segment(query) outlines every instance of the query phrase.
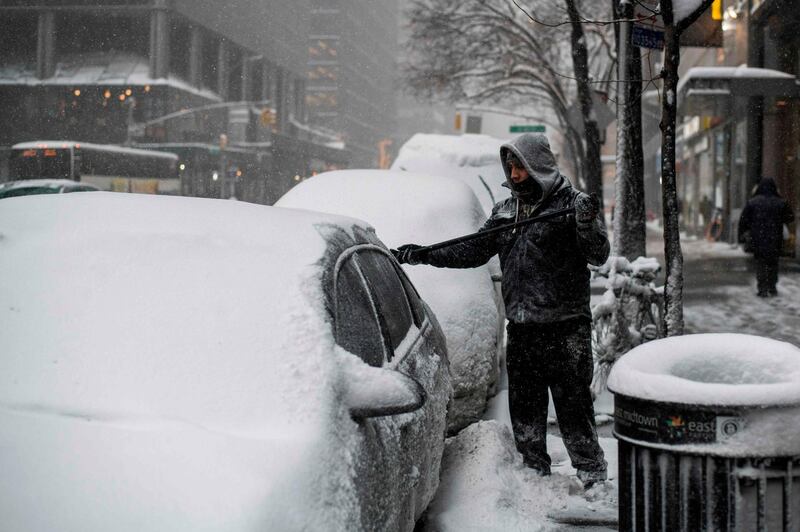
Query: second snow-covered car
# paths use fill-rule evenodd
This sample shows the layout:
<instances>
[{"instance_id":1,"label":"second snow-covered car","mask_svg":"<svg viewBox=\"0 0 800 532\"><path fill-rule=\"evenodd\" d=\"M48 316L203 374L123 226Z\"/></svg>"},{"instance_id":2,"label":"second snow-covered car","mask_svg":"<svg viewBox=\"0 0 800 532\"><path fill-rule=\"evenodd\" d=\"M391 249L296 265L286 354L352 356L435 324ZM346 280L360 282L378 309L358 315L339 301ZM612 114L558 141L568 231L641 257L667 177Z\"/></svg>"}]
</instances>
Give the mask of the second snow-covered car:
<instances>
[{"instance_id":1,"label":"second snow-covered car","mask_svg":"<svg viewBox=\"0 0 800 532\"><path fill-rule=\"evenodd\" d=\"M446 408L451 392L444 336L434 317L371 227L355 219L220 200L102 193L20 198L0 207L0 450L0 513L3 531L324 530L410 530L435 493L444 442Z\"/></svg>"},{"instance_id":2,"label":"second snow-covered car","mask_svg":"<svg viewBox=\"0 0 800 532\"><path fill-rule=\"evenodd\" d=\"M510 195L510 190L503 186L507 181L500 158L500 147L506 140L480 134L447 135L416 133L400 149L391 169L429 174L435 176L444 176L460 180L471 188L482 205L487 217L491 214L494 204Z\"/></svg>"},{"instance_id":3,"label":"second snow-covered car","mask_svg":"<svg viewBox=\"0 0 800 532\"><path fill-rule=\"evenodd\" d=\"M345 170L322 173L295 186L277 202L277 206L310 209L367 220L376 230L381 239L392 247L407 243L430 244L476 231L486 219L481 206L469 187L456 179L401 171L377 170ZM424 298L431 306L441 324L446 336L454 389L454 401L448 416L448 431L452 433L481 418L487 405L487 399L494 393L503 346L504 320L502 298L494 286L488 265L470 269L440 269L423 265L404 267Z\"/></svg>"}]
</instances>

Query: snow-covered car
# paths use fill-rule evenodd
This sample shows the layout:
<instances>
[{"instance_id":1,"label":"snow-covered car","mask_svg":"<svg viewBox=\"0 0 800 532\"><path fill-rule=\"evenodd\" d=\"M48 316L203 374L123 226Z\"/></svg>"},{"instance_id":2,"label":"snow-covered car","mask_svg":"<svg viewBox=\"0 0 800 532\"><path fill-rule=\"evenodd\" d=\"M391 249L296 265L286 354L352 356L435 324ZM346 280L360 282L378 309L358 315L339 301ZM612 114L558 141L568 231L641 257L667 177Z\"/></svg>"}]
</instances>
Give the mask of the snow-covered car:
<instances>
[{"instance_id":1,"label":"snow-covered car","mask_svg":"<svg viewBox=\"0 0 800 532\"><path fill-rule=\"evenodd\" d=\"M322 173L295 186L278 201L277 206L310 209L367 220L376 230L381 239L391 247L407 243L430 244L476 231L485 220L484 212L469 187L456 179L392 170L346 170ZM494 393L503 346L504 320L501 294L495 290L488 265L472 269L441 269L423 265L412 266L404 265L405 270L437 316L446 335L454 392L454 402L448 414L448 432L453 433L482 417L489 397Z\"/></svg>"},{"instance_id":2,"label":"snow-covered car","mask_svg":"<svg viewBox=\"0 0 800 532\"><path fill-rule=\"evenodd\" d=\"M432 313L370 226L356 219L221 200L102 193L20 198L0 208L0 458L0 528L5 531L280 530L410 530L436 492L451 390L444 336Z\"/></svg>"},{"instance_id":3,"label":"snow-covered car","mask_svg":"<svg viewBox=\"0 0 800 532\"><path fill-rule=\"evenodd\" d=\"M31 180L18 180L0 184L0 199L21 196L47 194L55 194L92 191L99 191L97 187L89 184L63 179L35 179Z\"/></svg>"},{"instance_id":4,"label":"snow-covered car","mask_svg":"<svg viewBox=\"0 0 800 532\"><path fill-rule=\"evenodd\" d=\"M465 183L472 189L488 217L494 204L510 195L510 191L502 185L507 181L500 159L500 146L507 141L486 135L478 134L450 135L418 133L411 137L400 149L397 157L390 167L394 170L401 170L455 178Z\"/></svg>"}]
</instances>

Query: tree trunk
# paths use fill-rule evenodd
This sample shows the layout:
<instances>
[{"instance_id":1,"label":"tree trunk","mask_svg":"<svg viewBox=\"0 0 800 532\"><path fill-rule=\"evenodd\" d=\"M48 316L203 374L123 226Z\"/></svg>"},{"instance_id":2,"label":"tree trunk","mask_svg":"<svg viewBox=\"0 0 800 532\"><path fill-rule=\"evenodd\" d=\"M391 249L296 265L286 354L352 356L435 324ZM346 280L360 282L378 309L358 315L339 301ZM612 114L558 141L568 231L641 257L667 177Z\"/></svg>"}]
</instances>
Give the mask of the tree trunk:
<instances>
[{"instance_id":1,"label":"tree trunk","mask_svg":"<svg viewBox=\"0 0 800 532\"><path fill-rule=\"evenodd\" d=\"M642 82L628 85L631 117L629 152L631 156L631 174L633 178L630 183L630 195L626 218L628 230L630 248L625 250L625 254L634 258L641 256L646 256L646 210L644 176L643 136L642 119ZM642 66L641 51L639 47L633 46L629 48L629 79L642 79Z\"/></svg>"},{"instance_id":2,"label":"tree trunk","mask_svg":"<svg viewBox=\"0 0 800 532\"><path fill-rule=\"evenodd\" d=\"M575 4L575 0L565 0L572 29L571 40L572 50L573 68L577 86L578 97L583 121L585 137L585 157L584 176L587 187L587 192L596 194L600 200L602 209L603 201L602 166L600 152L600 137L596 117L593 111L592 92L589 81L588 55L585 38L578 11Z\"/></svg>"},{"instance_id":3,"label":"tree trunk","mask_svg":"<svg viewBox=\"0 0 800 532\"><path fill-rule=\"evenodd\" d=\"M588 189L585 178L586 174L585 153L581 134L564 119L563 124L564 136L566 140L566 144L565 149L569 151L564 153L564 156L573 161L575 173L573 177L580 188L584 189Z\"/></svg>"},{"instance_id":4,"label":"tree trunk","mask_svg":"<svg viewBox=\"0 0 800 532\"><path fill-rule=\"evenodd\" d=\"M661 0L661 8L665 28L664 43L664 51L662 117L660 125L662 133L662 194L664 225L664 245L666 268L664 323L666 336L683 335L684 324L683 315L683 258L680 241L678 218L675 154L676 146L677 89L680 54L679 40L680 34L673 21L672 0Z\"/></svg>"},{"instance_id":5,"label":"tree trunk","mask_svg":"<svg viewBox=\"0 0 800 532\"><path fill-rule=\"evenodd\" d=\"M630 44L630 23L621 22L622 28L617 33L618 66L617 117L617 155L616 162L613 254L631 259L646 255L646 238L643 163L641 110L641 60L639 48ZM616 18L629 19L633 18L633 4L627 3L617 6L614 0Z\"/></svg>"}]
</instances>

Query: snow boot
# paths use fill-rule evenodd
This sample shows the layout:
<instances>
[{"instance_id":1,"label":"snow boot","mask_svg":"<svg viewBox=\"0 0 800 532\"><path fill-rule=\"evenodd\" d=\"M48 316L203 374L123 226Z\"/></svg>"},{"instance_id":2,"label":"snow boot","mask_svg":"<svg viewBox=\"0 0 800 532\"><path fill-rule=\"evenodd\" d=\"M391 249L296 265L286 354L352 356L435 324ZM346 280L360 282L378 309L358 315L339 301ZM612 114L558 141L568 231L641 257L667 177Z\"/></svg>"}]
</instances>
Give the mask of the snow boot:
<instances>
[{"instance_id":1,"label":"snow boot","mask_svg":"<svg viewBox=\"0 0 800 532\"><path fill-rule=\"evenodd\" d=\"M593 471L577 470L577 477L583 484L584 489L588 490L589 489L598 482L607 480L607 470Z\"/></svg>"}]
</instances>

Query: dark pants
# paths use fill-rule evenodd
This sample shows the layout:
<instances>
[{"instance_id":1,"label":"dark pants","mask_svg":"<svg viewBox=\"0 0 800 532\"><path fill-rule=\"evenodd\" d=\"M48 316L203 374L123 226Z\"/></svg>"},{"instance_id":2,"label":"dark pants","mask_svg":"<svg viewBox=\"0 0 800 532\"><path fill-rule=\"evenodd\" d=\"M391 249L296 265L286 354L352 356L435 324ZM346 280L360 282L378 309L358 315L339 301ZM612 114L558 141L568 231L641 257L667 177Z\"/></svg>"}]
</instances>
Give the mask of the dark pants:
<instances>
[{"instance_id":1,"label":"dark pants","mask_svg":"<svg viewBox=\"0 0 800 532\"><path fill-rule=\"evenodd\" d=\"M757 256L755 259L756 268L757 288L759 295L773 295L777 293L776 285L778 280L779 257L768 256L768 257Z\"/></svg>"},{"instance_id":2,"label":"dark pants","mask_svg":"<svg viewBox=\"0 0 800 532\"><path fill-rule=\"evenodd\" d=\"M590 387L593 369L591 349L591 324L589 318L578 318L560 322L541 324L508 324L507 363L510 413L516 445L527 465L544 473L549 473L551 461L546 448L548 397L548 387L551 392L562 437L574 467L579 470L594 472L606 470L604 454L598 443Z\"/></svg>"}]
</instances>

